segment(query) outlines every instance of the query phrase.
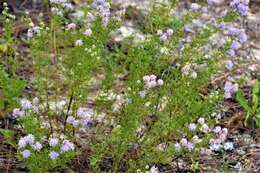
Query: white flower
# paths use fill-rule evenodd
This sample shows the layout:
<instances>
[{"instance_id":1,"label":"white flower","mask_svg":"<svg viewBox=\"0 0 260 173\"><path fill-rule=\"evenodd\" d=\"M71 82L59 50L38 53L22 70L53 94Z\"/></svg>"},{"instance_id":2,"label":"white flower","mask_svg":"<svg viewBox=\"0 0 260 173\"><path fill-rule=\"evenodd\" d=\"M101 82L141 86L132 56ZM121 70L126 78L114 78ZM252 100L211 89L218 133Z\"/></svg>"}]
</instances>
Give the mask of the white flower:
<instances>
[{"instance_id":1,"label":"white flower","mask_svg":"<svg viewBox=\"0 0 260 173\"><path fill-rule=\"evenodd\" d=\"M84 35L89 36L93 35L92 34L92 30L90 29L86 29L84 33Z\"/></svg>"},{"instance_id":2,"label":"white flower","mask_svg":"<svg viewBox=\"0 0 260 173\"><path fill-rule=\"evenodd\" d=\"M198 123L202 124L201 125L205 123L205 119L203 118L199 118L198 121Z\"/></svg>"},{"instance_id":3,"label":"white flower","mask_svg":"<svg viewBox=\"0 0 260 173\"><path fill-rule=\"evenodd\" d=\"M156 166L152 166L149 172L150 173L159 173L158 168Z\"/></svg>"},{"instance_id":4,"label":"white flower","mask_svg":"<svg viewBox=\"0 0 260 173\"><path fill-rule=\"evenodd\" d=\"M83 45L83 41L80 39L75 41L75 46L82 46Z\"/></svg>"},{"instance_id":5,"label":"white flower","mask_svg":"<svg viewBox=\"0 0 260 173\"><path fill-rule=\"evenodd\" d=\"M229 151L234 149L234 146L232 142L228 142L224 143L223 147L224 145L224 150L229 150Z\"/></svg>"}]
</instances>

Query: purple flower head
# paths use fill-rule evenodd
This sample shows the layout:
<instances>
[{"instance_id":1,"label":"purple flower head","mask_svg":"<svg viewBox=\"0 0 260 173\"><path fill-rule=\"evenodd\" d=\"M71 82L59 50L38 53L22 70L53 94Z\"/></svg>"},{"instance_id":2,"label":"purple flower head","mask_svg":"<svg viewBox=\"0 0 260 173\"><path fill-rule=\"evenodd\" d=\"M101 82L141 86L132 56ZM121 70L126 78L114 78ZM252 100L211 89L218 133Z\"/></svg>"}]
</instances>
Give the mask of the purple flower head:
<instances>
[{"instance_id":1,"label":"purple flower head","mask_svg":"<svg viewBox=\"0 0 260 173\"><path fill-rule=\"evenodd\" d=\"M226 29L226 27L225 23L221 22L219 26L220 29L222 30Z\"/></svg>"},{"instance_id":2,"label":"purple flower head","mask_svg":"<svg viewBox=\"0 0 260 173\"><path fill-rule=\"evenodd\" d=\"M168 40L167 34L163 33L165 34L163 34L160 36L160 40L163 42L167 41L167 38Z\"/></svg>"},{"instance_id":3,"label":"purple flower head","mask_svg":"<svg viewBox=\"0 0 260 173\"><path fill-rule=\"evenodd\" d=\"M247 40L247 35L243 32L242 32L238 35L240 43L245 43Z\"/></svg>"},{"instance_id":4,"label":"purple flower head","mask_svg":"<svg viewBox=\"0 0 260 173\"><path fill-rule=\"evenodd\" d=\"M72 116L68 116L67 121L67 123L72 124L73 124L73 123L75 120L76 119Z\"/></svg>"},{"instance_id":5,"label":"purple flower head","mask_svg":"<svg viewBox=\"0 0 260 173\"><path fill-rule=\"evenodd\" d=\"M196 3L192 3L190 7L192 10L198 10L200 7L200 5Z\"/></svg>"},{"instance_id":6,"label":"purple flower head","mask_svg":"<svg viewBox=\"0 0 260 173\"><path fill-rule=\"evenodd\" d=\"M195 131L197 126L196 125L195 123L190 123L188 128L189 128L190 131Z\"/></svg>"},{"instance_id":7,"label":"purple flower head","mask_svg":"<svg viewBox=\"0 0 260 173\"><path fill-rule=\"evenodd\" d=\"M186 148L190 151L194 149L194 147L193 143L189 142L186 144Z\"/></svg>"},{"instance_id":8,"label":"purple flower head","mask_svg":"<svg viewBox=\"0 0 260 173\"><path fill-rule=\"evenodd\" d=\"M78 120L74 120L72 124L75 128L76 127L80 124L80 121Z\"/></svg>"},{"instance_id":9,"label":"purple flower head","mask_svg":"<svg viewBox=\"0 0 260 173\"><path fill-rule=\"evenodd\" d=\"M237 41L233 41L231 45L231 49L236 50L240 49L241 48L241 44Z\"/></svg>"},{"instance_id":10,"label":"purple flower head","mask_svg":"<svg viewBox=\"0 0 260 173\"><path fill-rule=\"evenodd\" d=\"M238 85L236 84L231 83L230 81L226 81L225 85L224 86L224 95L226 99L232 98L232 94L236 92L238 89Z\"/></svg>"},{"instance_id":11,"label":"purple flower head","mask_svg":"<svg viewBox=\"0 0 260 173\"><path fill-rule=\"evenodd\" d=\"M181 147L182 146L178 143L177 143L173 146L175 146L175 151L180 151Z\"/></svg>"},{"instance_id":12,"label":"purple flower head","mask_svg":"<svg viewBox=\"0 0 260 173\"><path fill-rule=\"evenodd\" d=\"M228 34L232 36L239 36L241 34L241 30L237 28L230 26L226 29L228 29Z\"/></svg>"},{"instance_id":13,"label":"purple flower head","mask_svg":"<svg viewBox=\"0 0 260 173\"><path fill-rule=\"evenodd\" d=\"M220 126L216 126L213 130L213 131L215 134L219 134L220 133L222 128Z\"/></svg>"},{"instance_id":14,"label":"purple flower head","mask_svg":"<svg viewBox=\"0 0 260 173\"><path fill-rule=\"evenodd\" d=\"M208 13L208 8L206 7L202 7L201 9L202 13Z\"/></svg>"},{"instance_id":15,"label":"purple flower head","mask_svg":"<svg viewBox=\"0 0 260 173\"><path fill-rule=\"evenodd\" d=\"M40 151L42 148L42 144L40 142L36 142L36 143L32 145L33 150Z\"/></svg>"},{"instance_id":16,"label":"purple flower head","mask_svg":"<svg viewBox=\"0 0 260 173\"><path fill-rule=\"evenodd\" d=\"M30 134L24 137L27 143L31 145L34 143L35 139L34 135Z\"/></svg>"},{"instance_id":17,"label":"purple flower head","mask_svg":"<svg viewBox=\"0 0 260 173\"><path fill-rule=\"evenodd\" d=\"M30 156L30 151L28 150L24 150L22 153L22 157L25 158L31 157Z\"/></svg>"},{"instance_id":18,"label":"purple flower head","mask_svg":"<svg viewBox=\"0 0 260 173\"><path fill-rule=\"evenodd\" d=\"M245 16L247 16L249 9L250 8L246 5L244 4L240 4L237 6L238 12L239 10L240 15Z\"/></svg>"},{"instance_id":19,"label":"purple flower head","mask_svg":"<svg viewBox=\"0 0 260 173\"><path fill-rule=\"evenodd\" d=\"M13 109L13 110L12 114L14 118L22 117L26 114L25 113L24 111L17 108Z\"/></svg>"},{"instance_id":20,"label":"purple flower head","mask_svg":"<svg viewBox=\"0 0 260 173\"><path fill-rule=\"evenodd\" d=\"M53 147L57 146L59 141L58 138L50 138L49 140L49 144L52 148Z\"/></svg>"},{"instance_id":21,"label":"purple flower head","mask_svg":"<svg viewBox=\"0 0 260 173\"><path fill-rule=\"evenodd\" d=\"M59 155L57 152L53 151L52 151L49 153L49 157L53 160L55 160Z\"/></svg>"},{"instance_id":22,"label":"purple flower head","mask_svg":"<svg viewBox=\"0 0 260 173\"><path fill-rule=\"evenodd\" d=\"M232 61L231 60L227 60L226 62L225 60L225 66L228 70L232 70L234 65Z\"/></svg>"},{"instance_id":23,"label":"purple flower head","mask_svg":"<svg viewBox=\"0 0 260 173\"><path fill-rule=\"evenodd\" d=\"M230 2L230 6L236 10L241 16L247 16L247 15L249 11L249 6L248 8L249 4L249 0L233 0Z\"/></svg>"},{"instance_id":24,"label":"purple flower head","mask_svg":"<svg viewBox=\"0 0 260 173\"><path fill-rule=\"evenodd\" d=\"M32 105L30 101L26 99L21 99L20 104L23 110L28 110L32 108Z\"/></svg>"},{"instance_id":25,"label":"purple flower head","mask_svg":"<svg viewBox=\"0 0 260 173\"><path fill-rule=\"evenodd\" d=\"M216 2L216 0L207 0L207 3L210 5L214 5Z\"/></svg>"},{"instance_id":26,"label":"purple flower head","mask_svg":"<svg viewBox=\"0 0 260 173\"><path fill-rule=\"evenodd\" d=\"M25 137L21 137L18 142L18 146L19 150L20 148L24 148L27 144L27 141Z\"/></svg>"},{"instance_id":27,"label":"purple flower head","mask_svg":"<svg viewBox=\"0 0 260 173\"><path fill-rule=\"evenodd\" d=\"M227 56L232 57L236 56L235 55L235 51L232 49L230 49L226 52Z\"/></svg>"},{"instance_id":28,"label":"purple flower head","mask_svg":"<svg viewBox=\"0 0 260 173\"><path fill-rule=\"evenodd\" d=\"M62 147L61 148L61 153L64 153L69 151L74 150L75 147L73 143L69 142L68 140L64 140L63 143Z\"/></svg>"}]
</instances>

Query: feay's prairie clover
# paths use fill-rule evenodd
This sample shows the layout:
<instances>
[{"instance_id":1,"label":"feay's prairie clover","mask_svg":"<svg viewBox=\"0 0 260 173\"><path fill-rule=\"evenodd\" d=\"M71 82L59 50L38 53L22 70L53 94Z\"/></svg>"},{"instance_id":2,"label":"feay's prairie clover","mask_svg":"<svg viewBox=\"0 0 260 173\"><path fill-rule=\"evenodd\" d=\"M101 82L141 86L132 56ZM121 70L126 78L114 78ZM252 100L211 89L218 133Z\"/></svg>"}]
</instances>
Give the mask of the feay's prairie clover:
<instances>
[{"instance_id":1,"label":"feay's prairie clover","mask_svg":"<svg viewBox=\"0 0 260 173\"><path fill-rule=\"evenodd\" d=\"M209 154L220 150L231 151L235 146L227 140L228 130L221 126L214 127L214 121L209 116L214 110L215 104L221 101L223 97L230 99L238 89L238 84L231 78L224 82L223 92L217 92L213 89L205 93L213 75L220 70L232 70L235 65L233 58L248 40L244 30L232 26L232 22L225 24L223 19L212 15L216 1L210 0L207 5L192 3L190 9L178 17L174 16L176 2L165 6L156 2L145 17L140 32L145 35L139 41L137 32L117 43L114 37L116 32L123 24L124 12L128 12L124 5L104 0L94 0L79 8L77 12L73 13L75 9L68 0L51 0L49 4L52 12L49 23L40 22L37 26L28 18L29 23L25 41L29 46L33 59L34 77L32 81L37 97L32 100L26 98L20 99L20 107L13 110L11 117L17 121L17 127L22 133L17 142L17 157L21 160L26 162L28 169L33 172L63 171L71 160L82 153L82 148L90 148L89 161L93 172L101 172L100 163L107 157L112 158L112 165L107 169L112 172L120 172L122 161L126 161L127 171L134 172L138 169L144 170L149 167L151 172L158 172L158 168L152 164L160 163L169 164L173 157L179 157L187 155L191 158L197 157L199 153ZM230 37L220 48L213 48L208 52L206 47L211 46L211 38L217 33ZM232 1L230 6L244 17L248 11L248 1ZM202 15L209 15L215 22L200 22ZM226 69L221 69L221 63L225 64ZM212 93L218 93L216 97L212 97ZM170 23L179 24L178 28ZM137 153L133 157L130 153Z\"/></svg>"}]
</instances>

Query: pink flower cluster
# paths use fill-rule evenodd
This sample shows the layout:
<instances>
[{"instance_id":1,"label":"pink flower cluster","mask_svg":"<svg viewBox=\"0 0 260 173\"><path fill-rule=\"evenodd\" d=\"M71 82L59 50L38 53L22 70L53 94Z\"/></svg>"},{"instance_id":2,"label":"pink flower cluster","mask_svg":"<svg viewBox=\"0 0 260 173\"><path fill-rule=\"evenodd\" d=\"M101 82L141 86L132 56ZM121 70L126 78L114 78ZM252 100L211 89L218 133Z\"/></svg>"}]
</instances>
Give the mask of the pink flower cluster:
<instances>
[{"instance_id":1,"label":"pink flower cluster","mask_svg":"<svg viewBox=\"0 0 260 173\"><path fill-rule=\"evenodd\" d=\"M164 83L162 79L157 79L157 76L156 76L152 74L153 75L147 75L143 77L144 84L145 88L149 89L153 88L157 86L162 86Z\"/></svg>"}]
</instances>

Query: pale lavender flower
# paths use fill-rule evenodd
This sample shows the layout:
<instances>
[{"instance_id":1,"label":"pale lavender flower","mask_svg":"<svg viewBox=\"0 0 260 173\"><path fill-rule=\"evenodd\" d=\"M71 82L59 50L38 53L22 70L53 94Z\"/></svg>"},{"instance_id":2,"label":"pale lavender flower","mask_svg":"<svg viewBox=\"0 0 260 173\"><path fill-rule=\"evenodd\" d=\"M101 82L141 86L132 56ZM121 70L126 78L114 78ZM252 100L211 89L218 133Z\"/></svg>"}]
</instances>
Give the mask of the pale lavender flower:
<instances>
[{"instance_id":1,"label":"pale lavender flower","mask_svg":"<svg viewBox=\"0 0 260 173\"><path fill-rule=\"evenodd\" d=\"M216 0L207 0L207 3L210 5L214 5L216 2Z\"/></svg>"},{"instance_id":2,"label":"pale lavender flower","mask_svg":"<svg viewBox=\"0 0 260 173\"><path fill-rule=\"evenodd\" d=\"M50 138L49 140L49 144L52 148L53 147L57 146L59 141L58 138Z\"/></svg>"},{"instance_id":3,"label":"pale lavender flower","mask_svg":"<svg viewBox=\"0 0 260 173\"><path fill-rule=\"evenodd\" d=\"M235 51L233 49L229 49L227 52L227 56L232 57L236 56L235 55Z\"/></svg>"},{"instance_id":4,"label":"pale lavender flower","mask_svg":"<svg viewBox=\"0 0 260 173\"><path fill-rule=\"evenodd\" d=\"M247 15L249 11L249 0L233 0L230 2L230 6L234 8L234 9L238 11L241 16L247 16Z\"/></svg>"},{"instance_id":5,"label":"pale lavender flower","mask_svg":"<svg viewBox=\"0 0 260 173\"><path fill-rule=\"evenodd\" d=\"M25 112L24 111L17 108L13 109L13 110L12 114L14 118L16 118L21 117L25 115Z\"/></svg>"},{"instance_id":6,"label":"pale lavender flower","mask_svg":"<svg viewBox=\"0 0 260 173\"><path fill-rule=\"evenodd\" d=\"M27 142L27 143L32 144L34 143L35 139L34 135L30 134L24 137Z\"/></svg>"},{"instance_id":7,"label":"pale lavender flower","mask_svg":"<svg viewBox=\"0 0 260 173\"><path fill-rule=\"evenodd\" d=\"M229 81L226 81L225 85L224 86L224 95L226 99L232 98L232 94L236 92L238 89L238 84L234 84Z\"/></svg>"},{"instance_id":8,"label":"pale lavender flower","mask_svg":"<svg viewBox=\"0 0 260 173\"><path fill-rule=\"evenodd\" d=\"M225 66L228 70L232 70L234 65L232 61L231 60L227 60L226 62L225 60Z\"/></svg>"},{"instance_id":9,"label":"pale lavender flower","mask_svg":"<svg viewBox=\"0 0 260 173\"><path fill-rule=\"evenodd\" d=\"M144 90L139 92L140 97L144 98L146 94L146 91Z\"/></svg>"},{"instance_id":10,"label":"pale lavender flower","mask_svg":"<svg viewBox=\"0 0 260 173\"><path fill-rule=\"evenodd\" d=\"M22 137L21 137L18 142L18 148L21 149L19 148L23 148L27 145L27 141L26 138Z\"/></svg>"},{"instance_id":11,"label":"pale lavender flower","mask_svg":"<svg viewBox=\"0 0 260 173\"><path fill-rule=\"evenodd\" d=\"M242 32L238 35L240 43L245 43L247 40L247 34L246 36L245 32Z\"/></svg>"},{"instance_id":12,"label":"pale lavender flower","mask_svg":"<svg viewBox=\"0 0 260 173\"><path fill-rule=\"evenodd\" d=\"M196 3L192 3L190 7L192 10L198 10L200 7L200 5Z\"/></svg>"},{"instance_id":13,"label":"pale lavender flower","mask_svg":"<svg viewBox=\"0 0 260 173\"><path fill-rule=\"evenodd\" d=\"M241 34L241 30L237 28L230 26L228 28L227 26L228 32L228 34L233 36L237 36Z\"/></svg>"},{"instance_id":14,"label":"pale lavender flower","mask_svg":"<svg viewBox=\"0 0 260 173\"><path fill-rule=\"evenodd\" d=\"M219 134L220 133L222 128L220 126L216 126L213 130L213 131L215 134Z\"/></svg>"},{"instance_id":15,"label":"pale lavender flower","mask_svg":"<svg viewBox=\"0 0 260 173\"><path fill-rule=\"evenodd\" d=\"M49 157L53 160L57 159L59 155L57 152L53 151L52 150L49 154Z\"/></svg>"},{"instance_id":16,"label":"pale lavender flower","mask_svg":"<svg viewBox=\"0 0 260 173\"><path fill-rule=\"evenodd\" d=\"M160 40L163 42L167 41L167 38L168 40L167 34L163 34L160 36Z\"/></svg>"},{"instance_id":17,"label":"pale lavender flower","mask_svg":"<svg viewBox=\"0 0 260 173\"><path fill-rule=\"evenodd\" d=\"M62 147L61 148L61 153L64 153L69 151L74 150L75 147L73 143L69 142L68 140L64 140L63 143Z\"/></svg>"},{"instance_id":18,"label":"pale lavender flower","mask_svg":"<svg viewBox=\"0 0 260 173\"><path fill-rule=\"evenodd\" d=\"M189 142L186 144L186 148L190 151L194 149L194 147L193 143Z\"/></svg>"},{"instance_id":19,"label":"pale lavender flower","mask_svg":"<svg viewBox=\"0 0 260 173\"><path fill-rule=\"evenodd\" d=\"M225 23L221 22L223 23L220 23L219 28L222 30L226 29L226 27Z\"/></svg>"},{"instance_id":20,"label":"pale lavender flower","mask_svg":"<svg viewBox=\"0 0 260 173\"><path fill-rule=\"evenodd\" d=\"M24 150L22 153L22 157L25 158L26 158L30 157L30 153L31 154L29 150Z\"/></svg>"},{"instance_id":21,"label":"pale lavender flower","mask_svg":"<svg viewBox=\"0 0 260 173\"><path fill-rule=\"evenodd\" d=\"M80 124L80 121L78 120L74 120L72 124L75 128L76 127Z\"/></svg>"},{"instance_id":22,"label":"pale lavender flower","mask_svg":"<svg viewBox=\"0 0 260 173\"><path fill-rule=\"evenodd\" d=\"M75 120L76 119L72 116L68 116L67 120L66 121L67 123L72 124L73 124L73 123Z\"/></svg>"},{"instance_id":23,"label":"pale lavender flower","mask_svg":"<svg viewBox=\"0 0 260 173\"><path fill-rule=\"evenodd\" d=\"M32 108L32 105L30 101L26 99L21 99L20 102L20 104L23 110L28 110Z\"/></svg>"},{"instance_id":24,"label":"pale lavender flower","mask_svg":"<svg viewBox=\"0 0 260 173\"><path fill-rule=\"evenodd\" d=\"M188 128L189 128L190 131L195 131L197 126L196 125L195 123L190 123Z\"/></svg>"},{"instance_id":25,"label":"pale lavender flower","mask_svg":"<svg viewBox=\"0 0 260 173\"><path fill-rule=\"evenodd\" d=\"M32 145L33 150L38 151L40 151L42 148L43 147L41 143L40 142L36 142L36 143Z\"/></svg>"},{"instance_id":26,"label":"pale lavender flower","mask_svg":"<svg viewBox=\"0 0 260 173\"><path fill-rule=\"evenodd\" d=\"M202 13L208 13L208 8L206 7L202 7L201 9Z\"/></svg>"},{"instance_id":27,"label":"pale lavender flower","mask_svg":"<svg viewBox=\"0 0 260 173\"><path fill-rule=\"evenodd\" d=\"M237 41L233 41L231 45L231 49L236 50L240 49L241 48L241 44Z\"/></svg>"},{"instance_id":28,"label":"pale lavender flower","mask_svg":"<svg viewBox=\"0 0 260 173\"><path fill-rule=\"evenodd\" d=\"M175 145L175 151L180 151L181 147L182 146L178 143L175 143L174 147Z\"/></svg>"}]
</instances>

